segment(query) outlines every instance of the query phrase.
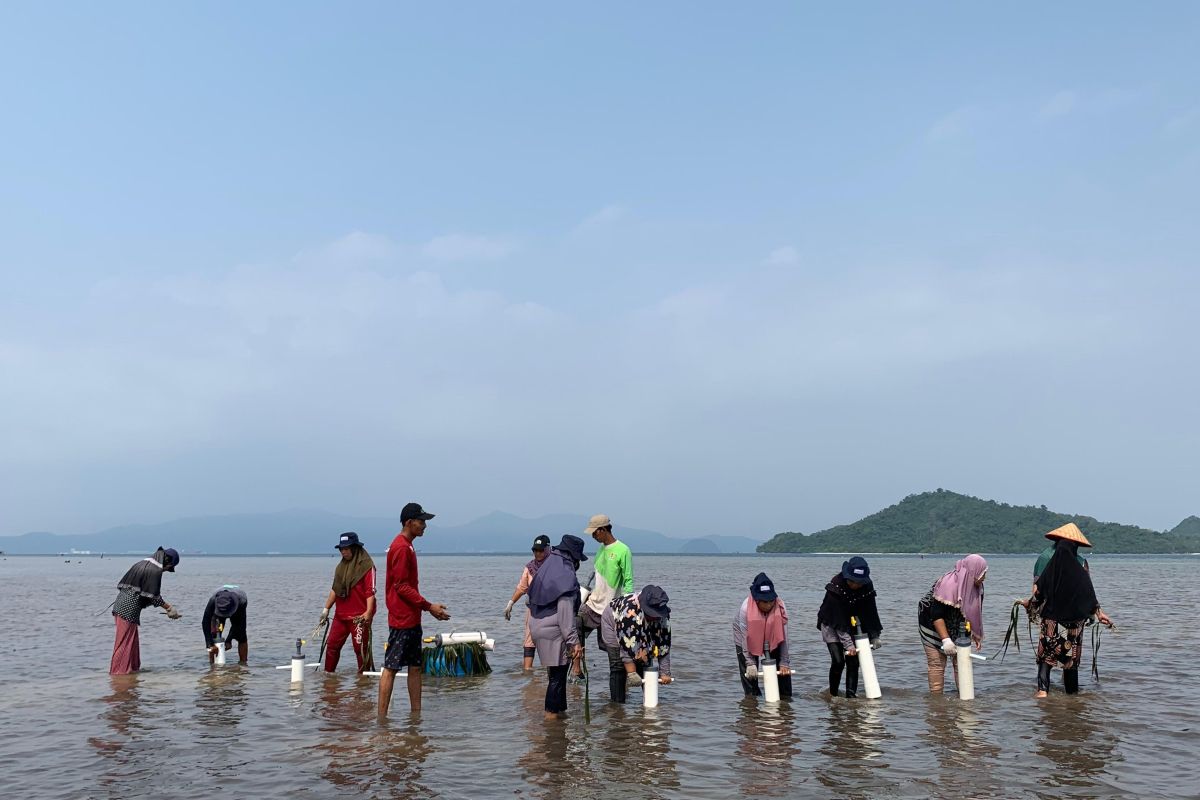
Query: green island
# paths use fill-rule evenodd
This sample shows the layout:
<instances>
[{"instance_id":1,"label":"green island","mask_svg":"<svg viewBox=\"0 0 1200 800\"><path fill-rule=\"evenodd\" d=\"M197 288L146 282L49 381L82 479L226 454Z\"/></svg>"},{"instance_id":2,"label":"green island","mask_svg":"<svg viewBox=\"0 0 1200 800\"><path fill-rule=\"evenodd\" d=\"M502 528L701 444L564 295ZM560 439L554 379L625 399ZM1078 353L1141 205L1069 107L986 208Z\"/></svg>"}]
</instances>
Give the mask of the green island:
<instances>
[{"instance_id":1,"label":"green island","mask_svg":"<svg viewBox=\"0 0 1200 800\"><path fill-rule=\"evenodd\" d=\"M1059 513L1042 506L1016 506L939 489L909 496L896 504L850 524L837 526L808 535L798 532L780 532L757 548L758 553L1034 553L1046 547L1045 533L1071 521L1083 530L1098 553L1147 554L1200 553L1200 517L1189 516L1173 529L1161 532L1124 524L1099 521L1091 517Z\"/></svg>"}]
</instances>

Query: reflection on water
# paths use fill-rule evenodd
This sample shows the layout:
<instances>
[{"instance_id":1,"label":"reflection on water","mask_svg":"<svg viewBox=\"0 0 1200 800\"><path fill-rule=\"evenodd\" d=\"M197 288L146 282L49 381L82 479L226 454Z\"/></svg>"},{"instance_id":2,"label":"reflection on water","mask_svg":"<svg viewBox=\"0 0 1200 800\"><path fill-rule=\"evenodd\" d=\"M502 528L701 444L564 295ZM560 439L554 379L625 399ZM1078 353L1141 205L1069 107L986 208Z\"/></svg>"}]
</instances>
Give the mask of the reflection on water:
<instances>
[{"instance_id":1,"label":"reflection on water","mask_svg":"<svg viewBox=\"0 0 1200 800\"><path fill-rule=\"evenodd\" d=\"M200 677L195 698L196 713L195 718L200 725L200 737L208 739L236 735L238 726L244 717L248 700L246 682L247 668L239 666L212 667L209 672Z\"/></svg>"},{"instance_id":2,"label":"reflection on water","mask_svg":"<svg viewBox=\"0 0 1200 800\"><path fill-rule=\"evenodd\" d=\"M1121 759L1115 755L1118 739L1106 727L1111 721L1111 711L1101 695L1076 694L1072 696L1053 694L1048 698L1037 701L1039 721L1035 739L1037 753L1051 763L1038 777L1038 783L1048 788L1057 789L1064 787L1091 787L1096 785L1096 778L1114 770Z\"/></svg>"},{"instance_id":3,"label":"reflection on water","mask_svg":"<svg viewBox=\"0 0 1200 800\"><path fill-rule=\"evenodd\" d=\"M674 728L667 711L664 707L648 709L634 703L622 705L609 703L606 708L600 735L606 744L595 756L598 760L600 774L616 776L629 792L649 798L663 797L680 786L676 763L672 755ZM631 787L638 787L643 791L636 791Z\"/></svg>"},{"instance_id":4,"label":"reflection on water","mask_svg":"<svg viewBox=\"0 0 1200 800\"><path fill-rule=\"evenodd\" d=\"M663 691L659 709L645 711L635 690L627 707L608 703L602 663L593 675L591 723L582 718L582 687L568 687L570 719L547 724L542 716L546 672L521 672L520 626L495 622L501 602L512 593L506 557L422 557L422 578L452 599L459 629L492 628L498 642L489 677L426 681L422 718L409 718L403 681L398 686L392 718L382 725L374 716L378 681L344 672L331 678L311 669L302 684L291 685L285 670L296 636L312 629L312 586L327 592L329 563L324 559L246 558L246 574L253 574L263 623L251 667L210 668L197 658L194 629L157 623L143 644L143 674L111 677L106 672L112 641L111 618L61 614L61 636L34 631L26 652L40 666L39 680L0 670L0 759L5 765L3 796L41 798L180 798L245 796L263 800L326 797L473 797L727 800L731 797L1195 797L1200 765L1194 758L1200 703L1178 685L1179 660L1146 658L1162 629L1177 632L1184 652L1200 651L1200 635L1188 616L1200 600L1200 582L1191 578L1200 559L1127 559L1099 571L1106 606L1120 613L1123 635L1105 641L1103 685L1084 679L1082 695L1033 700L1032 658L1026 650L975 672L979 696L971 702L928 696L922 647L911 619L916 594L928 589L928 570L916 559L874 557L889 645L876 660L884 680L883 699L829 699L821 689L829 661L818 639L797 635L793 658L799 694L776 707L743 698L726 648L708 646L728 636L730 609L744 598L744 576L761 571L763 558L638 556L638 573L690 586L673 601L677 683ZM114 578L106 562L85 562L54 593L63 610L97 608L109 602ZM9 559L0 583L16 598L36 597L63 566L52 559ZM176 587L181 608L201 608L229 568L223 559L194 559ZM843 558L773 558L768 572L783 586L822 586ZM988 578L1002 597L1028 593L1029 560L996 558ZM797 617L812 617L823 593L797 594ZM1143 587L1158 579L1175 588L1170 595L1146 594Z\"/></svg>"},{"instance_id":5,"label":"reflection on water","mask_svg":"<svg viewBox=\"0 0 1200 800\"><path fill-rule=\"evenodd\" d=\"M879 792L896 788L897 784L886 777L890 765L885 756L885 743L894 737L887 729L883 715L884 707L881 702L855 698L828 698L825 736L818 750L824 757L814 771L819 782L839 796L853 798L878 796Z\"/></svg>"},{"instance_id":6,"label":"reflection on water","mask_svg":"<svg viewBox=\"0 0 1200 800\"><path fill-rule=\"evenodd\" d=\"M791 787L792 757L800 753L799 740L795 732L795 720L791 703L787 701L775 704L767 704L753 697L744 697L740 704L740 712L734 727L737 737L737 761L732 765L738 773L742 792L748 795L763 796L787 796Z\"/></svg>"}]
</instances>

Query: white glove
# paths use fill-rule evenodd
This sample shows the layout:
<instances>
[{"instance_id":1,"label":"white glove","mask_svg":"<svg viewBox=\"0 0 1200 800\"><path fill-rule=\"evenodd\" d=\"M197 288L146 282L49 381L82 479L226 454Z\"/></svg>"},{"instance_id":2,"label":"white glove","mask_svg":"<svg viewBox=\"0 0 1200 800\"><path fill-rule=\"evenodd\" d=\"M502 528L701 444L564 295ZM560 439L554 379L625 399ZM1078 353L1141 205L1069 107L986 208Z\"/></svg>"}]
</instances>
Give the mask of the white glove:
<instances>
[{"instance_id":1,"label":"white glove","mask_svg":"<svg viewBox=\"0 0 1200 800\"><path fill-rule=\"evenodd\" d=\"M319 623L324 623L328 621L330 609L328 608L323 608L320 615Z\"/></svg>"},{"instance_id":2,"label":"white glove","mask_svg":"<svg viewBox=\"0 0 1200 800\"><path fill-rule=\"evenodd\" d=\"M879 638L877 638L870 641L870 646L872 650L877 650L882 647L882 643Z\"/></svg>"},{"instance_id":3,"label":"white glove","mask_svg":"<svg viewBox=\"0 0 1200 800\"><path fill-rule=\"evenodd\" d=\"M758 675L758 669L756 665L751 663L747 665L745 676L748 680L753 680L757 679Z\"/></svg>"},{"instance_id":4,"label":"white glove","mask_svg":"<svg viewBox=\"0 0 1200 800\"><path fill-rule=\"evenodd\" d=\"M627 688L638 688L643 686L643 679L637 672L628 674L627 680Z\"/></svg>"},{"instance_id":5,"label":"white glove","mask_svg":"<svg viewBox=\"0 0 1200 800\"><path fill-rule=\"evenodd\" d=\"M513 601L510 600L505 606L503 614L506 620L507 621L511 621L511 616L514 605Z\"/></svg>"},{"instance_id":6,"label":"white glove","mask_svg":"<svg viewBox=\"0 0 1200 800\"><path fill-rule=\"evenodd\" d=\"M941 650L944 654L949 655L955 654L957 652L957 648L953 641L949 638L942 638Z\"/></svg>"}]
</instances>

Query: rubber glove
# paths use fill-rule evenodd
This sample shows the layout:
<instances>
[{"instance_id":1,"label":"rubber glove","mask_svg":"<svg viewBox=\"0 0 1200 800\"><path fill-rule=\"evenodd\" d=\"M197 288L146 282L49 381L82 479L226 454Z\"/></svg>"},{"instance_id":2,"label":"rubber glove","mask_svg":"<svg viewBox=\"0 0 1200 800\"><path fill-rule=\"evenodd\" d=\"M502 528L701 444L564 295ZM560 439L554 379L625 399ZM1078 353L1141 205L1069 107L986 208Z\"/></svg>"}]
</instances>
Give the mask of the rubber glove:
<instances>
[{"instance_id":1,"label":"rubber glove","mask_svg":"<svg viewBox=\"0 0 1200 800\"><path fill-rule=\"evenodd\" d=\"M323 608L321 612L319 622L324 623L328 621L330 608Z\"/></svg>"},{"instance_id":2,"label":"rubber glove","mask_svg":"<svg viewBox=\"0 0 1200 800\"><path fill-rule=\"evenodd\" d=\"M506 620L507 621L511 621L511 616L514 605L513 601L511 599L505 606L503 614Z\"/></svg>"},{"instance_id":3,"label":"rubber glove","mask_svg":"<svg viewBox=\"0 0 1200 800\"><path fill-rule=\"evenodd\" d=\"M643 679L638 673L634 672L635 673L629 673L627 677L627 688L638 688L643 686Z\"/></svg>"},{"instance_id":4,"label":"rubber glove","mask_svg":"<svg viewBox=\"0 0 1200 800\"><path fill-rule=\"evenodd\" d=\"M758 676L758 667L752 663L747 665L745 676L748 680L756 680Z\"/></svg>"},{"instance_id":5,"label":"rubber glove","mask_svg":"<svg viewBox=\"0 0 1200 800\"><path fill-rule=\"evenodd\" d=\"M167 612L168 618L173 620L181 618L182 615L173 607Z\"/></svg>"},{"instance_id":6,"label":"rubber glove","mask_svg":"<svg viewBox=\"0 0 1200 800\"><path fill-rule=\"evenodd\" d=\"M870 645L872 650L877 650L881 648L882 644L879 638L874 639L870 640Z\"/></svg>"},{"instance_id":7,"label":"rubber glove","mask_svg":"<svg viewBox=\"0 0 1200 800\"><path fill-rule=\"evenodd\" d=\"M949 638L942 638L941 650L944 654L949 655L955 654L957 652L957 648L953 641Z\"/></svg>"}]
</instances>

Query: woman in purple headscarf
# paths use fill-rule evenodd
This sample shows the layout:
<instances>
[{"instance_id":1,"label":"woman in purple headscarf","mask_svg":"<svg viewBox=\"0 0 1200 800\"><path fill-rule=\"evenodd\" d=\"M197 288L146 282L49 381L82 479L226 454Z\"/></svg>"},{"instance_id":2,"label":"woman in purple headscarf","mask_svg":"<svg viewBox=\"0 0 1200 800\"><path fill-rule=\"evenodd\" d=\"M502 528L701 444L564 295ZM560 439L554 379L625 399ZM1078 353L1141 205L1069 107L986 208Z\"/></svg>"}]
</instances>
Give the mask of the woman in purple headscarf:
<instances>
[{"instance_id":1,"label":"woman in purple headscarf","mask_svg":"<svg viewBox=\"0 0 1200 800\"><path fill-rule=\"evenodd\" d=\"M580 602L580 590L576 575L581 562L588 559L583 552L583 540L570 534L563 536L559 545L551 549L534 576L528 591L531 635L540 661L547 669L548 676L545 703L545 719L554 719L565 713L567 707L566 684L568 667L572 660L582 654L575 619Z\"/></svg>"},{"instance_id":2,"label":"woman in purple headscarf","mask_svg":"<svg viewBox=\"0 0 1200 800\"><path fill-rule=\"evenodd\" d=\"M110 664L110 674L126 674L136 672L140 669L140 645L139 632L141 610L147 607L163 607L170 619L177 619L182 615L161 596L161 582L163 572L173 572L180 559L176 549L159 547L153 556L145 558L133 565L119 581L117 598L112 607L112 612L116 626L114 648Z\"/></svg>"},{"instance_id":3,"label":"woman in purple headscarf","mask_svg":"<svg viewBox=\"0 0 1200 800\"><path fill-rule=\"evenodd\" d=\"M959 640L964 640L963 646L980 649L984 636L982 613L985 580L988 567L986 560L978 554L971 554L957 562L954 569L938 579L918 604L919 630L927 661L929 691L936 694L943 693L947 657L956 654ZM958 678L956 658L953 662L956 682ZM970 644L966 644L968 625Z\"/></svg>"}]
</instances>

